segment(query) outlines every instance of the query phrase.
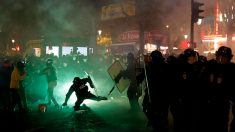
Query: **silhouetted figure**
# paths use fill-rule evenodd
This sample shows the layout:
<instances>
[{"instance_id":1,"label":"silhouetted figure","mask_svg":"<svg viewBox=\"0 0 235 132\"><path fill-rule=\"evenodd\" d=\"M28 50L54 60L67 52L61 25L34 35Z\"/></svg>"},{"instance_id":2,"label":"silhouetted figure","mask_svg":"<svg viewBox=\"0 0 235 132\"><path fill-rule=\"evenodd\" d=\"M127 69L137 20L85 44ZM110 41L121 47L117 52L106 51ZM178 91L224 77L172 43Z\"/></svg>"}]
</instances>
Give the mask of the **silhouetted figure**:
<instances>
[{"instance_id":1,"label":"silhouetted figure","mask_svg":"<svg viewBox=\"0 0 235 132\"><path fill-rule=\"evenodd\" d=\"M56 70L53 66L53 61L52 59L48 59L46 62L46 69L45 67L41 73L41 75L46 75L46 77L48 85L47 94L48 92L48 104L49 106L51 104L51 100L55 105L55 106L59 106L53 94L54 93L54 89L57 85L57 79Z\"/></svg>"},{"instance_id":2,"label":"silhouetted figure","mask_svg":"<svg viewBox=\"0 0 235 132\"><path fill-rule=\"evenodd\" d=\"M235 132L235 118L234 120L235 116L235 95L232 95L231 95L231 99L233 104L232 105L232 114L233 116L232 121L230 125L230 131L228 132ZM230 90L231 92L231 94L234 94L232 91L234 90Z\"/></svg>"},{"instance_id":3,"label":"silhouetted figure","mask_svg":"<svg viewBox=\"0 0 235 132\"><path fill-rule=\"evenodd\" d=\"M79 77L75 77L73 81L73 83L69 89L66 95L66 97L64 103L63 102L62 106L67 106L67 103L72 93L75 92L77 97L77 101L75 102L74 111L80 110L80 106L85 99L90 99L98 101L103 100L107 100L107 98L105 97L98 96L98 97L93 94L89 91L88 90L88 86L85 84L89 83L92 88L94 88L94 85L90 77L88 75L88 78L86 78L80 79Z\"/></svg>"},{"instance_id":4,"label":"silhouetted figure","mask_svg":"<svg viewBox=\"0 0 235 132\"><path fill-rule=\"evenodd\" d=\"M2 104L3 110L4 111L8 111L10 106L10 88L11 74L13 70L14 67L12 65L9 59L5 59L3 63L0 68L0 100Z\"/></svg>"},{"instance_id":5,"label":"silhouetted figure","mask_svg":"<svg viewBox=\"0 0 235 132\"><path fill-rule=\"evenodd\" d=\"M137 80L136 76L137 77L135 60L134 55L133 53L128 53L127 56L127 64L128 62L126 70L121 71L115 78L114 80L117 84L121 78L122 76L125 79L129 79L130 83L129 88L128 86L127 94L129 101L131 109L131 111L136 112L140 111L140 108L138 100L139 96L138 98L138 89L137 91L138 84Z\"/></svg>"},{"instance_id":6,"label":"silhouetted figure","mask_svg":"<svg viewBox=\"0 0 235 132\"><path fill-rule=\"evenodd\" d=\"M203 109L200 108L204 101L204 99L202 95L205 90L203 92L202 86L205 84L203 84L201 79L203 74L203 71L204 63L200 62L198 57L200 57L198 53L192 49L189 48L184 51L182 61L180 65L179 63L179 86L181 93L180 97L182 104L182 114L183 112L182 118L184 126L183 127L183 131L186 132L194 132L201 131L201 122L202 118L201 114L203 110Z\"/></svg>"},{"instance_id":7,"label":"silhouetted figure","mask_svg":"<svg viewBox=\"0 0 235 132\"><path fill-rule=\"evenodd\" d=\"M167 90L169 90L167 85L168 81L167 77L167 65L163 56L161 52L157 50L156 50L152 52L151 53L151 61L147 64L146 69L147 79L148 85L148 89L145 90L145 94L143 104L143 111L148 119L149 122L153 128L155 132L168 132L168 117L170 101L169 96L168 96L170 91Z\"/></svg>"},{"instance_id":8,"label":"silhouetted figure","mask_svg":"<svg viewBox=\"0 0 235 132\"><path fill-rule=\"evenodd\" d=\"M181 132L183 131L183 127L184 125L182 119L183 121L183 116L181 96L180 96L182 93L181 89L179 85L179 67L180 67L179 63L179 58L176 57L172 55L171 55L166 58L167 68L167 73L166 71L167 77L167 82L166 87L170 87L168 89L169 105L170 108L169 109L173 117L173 131L176 132Z\"/></svg>"},{"instance_id":9,"label":"silhouetted figure","mask_svg":"<svg viewBox=\"0 0 235 132\"><path fill-rule=\"evenodd\" d=\"M208 131L215 132L228 132L228 121L230 104L229 99L230 99L229 95L234 95L232 91L234 91L232 86L234 81L233 77L235 72L234 73L235 64L231 62L232 56L233 58L232 51L229 47L221 46L216 52L216 58L209 61L208 60L206 71L206 78L207 86L206 84L208 101L207 106L207 113L205 114L207 118L204 129L207 128L205 131L208 132ZM234 125L232 125L231 124L232 130Z\"/></svg>"},{"instance_id":10,"label":"silhouetted figure","mask_svg":"<svg viewBox=\"0 0 235 132\"><path fill-rule=\"evenodd\" d=\"M18 61L14 67L13 71L11 75L11 81L10 85L11 97L12 98L11 103L11 110L14 111L16 107L17 104L20 112L25 112L25 109L23 108L22 101L20 93L20 81L24 80L25 76L26 78L26 74L25 72L23 73L21 72L24 67L24 63L23 63L20 61Z\"/></svg>"},{"instance_id":11,"label":"silhouetted figure","mask_svg":"<svg viewBox=\"0 0 235 132\"><path fill-rule=\"evenodd\" d=\"M26 111L28 111L28 104L26 95L26 91L25 82L24 83L25 79L22 80L20 80L19 85L19 89L20 89L19 93L22 101L23 106ZM17 69L19 69L20 76L22 76L26 73L25 68L25 62L23 61L21 61L21 66Z\"/></svg>"}]
</instances>

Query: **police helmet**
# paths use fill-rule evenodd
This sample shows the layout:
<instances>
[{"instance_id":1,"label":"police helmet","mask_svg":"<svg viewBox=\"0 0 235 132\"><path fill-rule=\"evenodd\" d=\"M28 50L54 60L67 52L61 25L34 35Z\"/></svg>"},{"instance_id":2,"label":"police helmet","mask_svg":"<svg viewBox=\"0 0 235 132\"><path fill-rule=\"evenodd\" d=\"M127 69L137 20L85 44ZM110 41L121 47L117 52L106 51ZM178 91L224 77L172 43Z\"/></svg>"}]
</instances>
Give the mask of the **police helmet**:
<instances>
[{"instance_id":1,"label":"police helmet","mask_svg":"<svg viewBox=\"0 0 235 132\"><path fill-rule=\"evenodd\" d=\"M221 46L216 52L216 53L217 58L219 56L223 56L227 57L231 59L233 57L231 48L225 46Z\"/></svg>"},{"instance_id":2,"label":"police helmet","mask_svg":"<svg viewBox=\"0 0 235 132\"><path fill-rule=\"evenodd\" d=\"M173 55L171 55L167 57L166 62L170 64L173 64L177 62L177 58Z\"/></svg>"},{"instance_id":3,"label":"police helmet","mask_svg":"<svg viewBox=\"0 0 235 132\"><path fill-rule=\"evenodd\" d=\"M203 62L207 62L207 57L202 55L199 56L199 61Z\"/></svg>"},{"instance_id":4,"label":"police helmet","mask_svg":"<svg viewBox=\"0 0 235 132\"><path fill-rule=\"evenodd\" d=\"M154 60L163 60L164 58L161 52L157 50L153 50L155 51L152 51L150 55L153 61Z\"/></svg>"},{"instance_id":5,"label":"police helmet","mask_svg":"<svg viewBox=\"0 0 235 132\"><path fill-rule=\"evenodd\" d=\"M197 54L197 52L190 48L188 48L184 50L184 56L187 57L192 56L196 56Z\"/></svg>"}]
</instances>

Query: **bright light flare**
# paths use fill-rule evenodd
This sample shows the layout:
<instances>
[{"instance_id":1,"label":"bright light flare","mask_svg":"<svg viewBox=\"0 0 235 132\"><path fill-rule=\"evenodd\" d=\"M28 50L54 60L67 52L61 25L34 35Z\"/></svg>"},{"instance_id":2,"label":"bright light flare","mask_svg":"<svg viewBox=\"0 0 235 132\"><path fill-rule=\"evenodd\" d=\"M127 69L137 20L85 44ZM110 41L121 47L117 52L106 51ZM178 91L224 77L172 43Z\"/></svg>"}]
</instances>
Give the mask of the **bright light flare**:
<instances>
[{"instance_id":1,"label":"bright light flare","mask_svg":"<svg viewBox=\"0 0 235 132\"><path fill-rule=\"evenodd\" d=\"M98 35L101 35L102 31L103 30L98 30Z\"/></svg>"},{"instance_id":2,"label":"bright light flare","mask_svg":"<svg viewBox=\"0 0 235 132\"><path fill-rule=\"evenodd\" d=\"M198 20L197 24L200 25L202 24L202 19L198 19Z\"/></svg>"},{"instance_id":3,"label":"bright light flare","mask_svg":"<svg viewBox=\"0 0 235 132\"><path fill-rule=\"evenodd\" d=\"M218 39L214 39L214 49L218 49L219 44L218 46L219 39L218 41Z\"/></svg>"},{"instance_id":4,"label":"bright light flare","mask_svg":"<svg viewBox=\"0 0 235 132\"><path fill-rule=\"evenodd\" d=\"M223 20L223 16L221 12L219 16L219 21L222 22Z\"/></svg>"},{"instance_id":5,"label":"bright light flare","mask_svg":"<svg viewBox=\"0 0 235 132\"><path fill-rule=\"evenodd\" d=\"M187 39L188 39L188 35L184 35L184 38Z\"/></svg>"}]
</instances>

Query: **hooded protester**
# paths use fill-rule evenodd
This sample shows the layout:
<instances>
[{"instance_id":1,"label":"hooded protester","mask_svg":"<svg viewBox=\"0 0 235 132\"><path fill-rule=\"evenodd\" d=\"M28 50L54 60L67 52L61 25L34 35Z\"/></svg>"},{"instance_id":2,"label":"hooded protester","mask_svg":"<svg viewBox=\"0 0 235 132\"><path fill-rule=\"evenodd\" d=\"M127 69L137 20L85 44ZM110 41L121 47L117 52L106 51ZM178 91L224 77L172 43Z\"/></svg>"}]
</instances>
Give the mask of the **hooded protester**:
<instances>
[{"instance_id":1,"label":"hooded protester","mask_svg":"<svg viewBox=\"0 0 235 132\"><path fill-rule=\"evenodd\" d=\"M90 99L98 101L103 100L107 100L107 98L106 97L96 96L89 91L88 90L88 86L86 85L88 82L92 89L93 87L94 89L94 85L89 75L87 78L84 78L82 79L78 77L76 77L73 79L73 83L70 87L66 95L66 97L64 103L63 102L62 106L67 106L67 103L69 99L73 92L75 92L75 93L77 97L77 101L75 102L74 111L77 111L81 109L80 106L83 102L86 99Z\"/></svg>"}]
</instances>

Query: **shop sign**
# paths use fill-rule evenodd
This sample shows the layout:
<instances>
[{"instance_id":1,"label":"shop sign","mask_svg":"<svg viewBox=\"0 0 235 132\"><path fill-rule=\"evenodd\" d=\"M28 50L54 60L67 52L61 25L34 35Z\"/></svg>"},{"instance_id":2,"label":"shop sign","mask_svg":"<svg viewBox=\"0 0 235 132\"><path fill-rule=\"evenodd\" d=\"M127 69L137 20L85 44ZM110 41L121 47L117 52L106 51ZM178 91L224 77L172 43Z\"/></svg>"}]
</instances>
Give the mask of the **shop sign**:
<instances>
[{"instance_id":1,"label":"shop sign","mask_svg":"<svg viewBox=\"0 0 235 132\"><path fill-rule=\"evenodd\" d=\"M153 31L146 32L144 33L145 43L157 43L154 41L161 41L161 43L167 43L167 36L163 34L161 34L159 30L151 30ZM124 32L118 36L118 42L138 42L139 40L139 31L137 30L132 30L134 31L130 31Z\"/></svg>"}]
</instances>

